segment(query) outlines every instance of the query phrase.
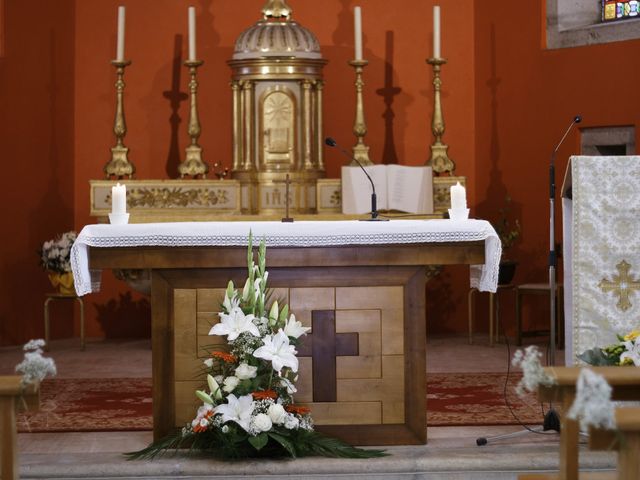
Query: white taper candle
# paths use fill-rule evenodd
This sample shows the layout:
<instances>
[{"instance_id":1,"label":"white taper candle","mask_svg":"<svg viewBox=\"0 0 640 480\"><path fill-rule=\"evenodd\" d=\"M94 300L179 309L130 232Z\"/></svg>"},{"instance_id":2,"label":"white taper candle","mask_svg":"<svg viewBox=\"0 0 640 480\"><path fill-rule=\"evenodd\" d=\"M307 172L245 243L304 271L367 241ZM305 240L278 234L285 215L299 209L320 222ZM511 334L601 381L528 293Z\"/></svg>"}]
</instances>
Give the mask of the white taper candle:
<instances>
[{"instance_id":1,"label":"white taper candle","mask_svg":"<svg viewBox=\"0 0 640 480\"><path fill-rule=\"evenodd\" d=\"M461 185L458 181L456 184L450 187L451 207L452 210L462 210L467 208L466 191L465 187Z\"/></svg>"},{"instance_id":2,"label":"white taper candle","mask_svg":"<svg viewBox=\"0 0 640 480\"><path fill-rule=\"evenodd\" d=\"M126 186L121 184L117 183L117 185L112 187L112 214L126 214Z\"/></svg>"},{"instance_id":3,"label":"white taper candle","mask_svg":"<svg viewBox=\"0 0 640 480\"><path fill-rule=\"evenodd\" d=\"M117 47L116 60L119 62L124 62L125 34L125 6L119 6L118 9L117 34Z\"/></svg>"},{"instance_id":4,"label":"white taper candle","mask_svg":"<svg viewBox=\"0 0 640 480\"><path fill-rule=\"evenodd\" d=\"M357 6L354 9L354 27L355 49L355 60L363 60L362 30L361 7Z\"/></svg>"},{"instance_id":5,"label":"white taper candle","mask_svg":"<svg viewBox=\"0 0 640 480\"><path fill-rule=\"evenodd\" d=\"M441 58L441 39L440 6L434 6L433 9L433 58Z\"/></svg>"},{"instance_id":6,"label":"white taper candle","mask_svg":"<svg viewBox=\"0 0 640 480\"><path fill-rule=\"evenodd\" d=\"M195 7L188 7L188 22L189 44L189 52L188 59L190 61L196 61L196 22Z\"/></svg>"}]
</instances>

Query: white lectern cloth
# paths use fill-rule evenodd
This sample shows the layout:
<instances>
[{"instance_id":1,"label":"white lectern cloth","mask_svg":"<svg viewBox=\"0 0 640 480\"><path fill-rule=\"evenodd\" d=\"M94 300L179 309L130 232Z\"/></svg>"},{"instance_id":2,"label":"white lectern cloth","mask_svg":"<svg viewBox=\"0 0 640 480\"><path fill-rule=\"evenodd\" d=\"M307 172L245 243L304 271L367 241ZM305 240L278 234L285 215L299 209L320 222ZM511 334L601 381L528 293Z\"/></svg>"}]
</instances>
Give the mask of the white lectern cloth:
<instances>
[{"instance_id":1,"label":"white lectern cloth","mask_svg":"<svg viewBox=\"0 0 640 480\"><path fill-rule=\"evenodd\" d=\"M568 165L563 188L563 223L565 336L566 340L565 361L567 366L579 363L576 356L588 349L605 346L618 342L616 334L624 335L637 328L640 314L640 292L630 287L630 300L632 305L625 311L617 307L618 296L599 287L602 280L614 281L619 272L616 267L622 260L631 265L629 274L635 283L640 275L640 162L640 156L572 156Z\"/></svg>"},{"instance_id":2,"label":"white lectern cloth","mask_svg":"<svg viewBox=\"0 0 640 480\"><path fill-rule=\"evenodd\" d=\"M483 291L496 292L501 248L501 243L495 231L489 222L482 220L472 220L458 221L438 220L396 220L376 222L358 221L297 221L293 223L273 222L188 222L114 225L102 224L85 226L77 237L71 252L71 262L77 295L83 295L100 289L100 271L89 271L87 247L131 247L154 246L181 247L206 246L247 246L249 231L253 233L255 244L264 238L267 247L310 247L431 243L470 241L485 241L485 265L471 267L471 286Z\"/></svg>"}]
</instances>

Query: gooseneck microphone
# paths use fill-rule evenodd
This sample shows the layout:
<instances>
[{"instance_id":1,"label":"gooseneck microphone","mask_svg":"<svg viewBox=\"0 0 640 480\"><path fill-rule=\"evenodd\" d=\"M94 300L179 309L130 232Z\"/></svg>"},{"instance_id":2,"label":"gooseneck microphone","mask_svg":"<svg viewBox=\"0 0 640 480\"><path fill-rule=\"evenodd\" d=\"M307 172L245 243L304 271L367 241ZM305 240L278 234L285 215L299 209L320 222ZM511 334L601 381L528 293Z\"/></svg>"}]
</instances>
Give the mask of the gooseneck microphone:
<instances>
[{"instance_id":1,"label":"gooseneck microphone","mask_svg":"<svg viewBox=\"0 0 640 480\"><path fill-rule=\"evenodd\" d=\"M332 147L337 147L338 150L351 160L355 161L362 170L368 179L371 184L372 189L371 200L371 217L363 220L374 221L386 221L389 219L383 219L378 217L377 204L377 197L374 183L366 170L360 162L353 156L348 153L348 152L338 145L336 141L331 137L325 137L325 145Z\"/></svg>"}]
</instances>

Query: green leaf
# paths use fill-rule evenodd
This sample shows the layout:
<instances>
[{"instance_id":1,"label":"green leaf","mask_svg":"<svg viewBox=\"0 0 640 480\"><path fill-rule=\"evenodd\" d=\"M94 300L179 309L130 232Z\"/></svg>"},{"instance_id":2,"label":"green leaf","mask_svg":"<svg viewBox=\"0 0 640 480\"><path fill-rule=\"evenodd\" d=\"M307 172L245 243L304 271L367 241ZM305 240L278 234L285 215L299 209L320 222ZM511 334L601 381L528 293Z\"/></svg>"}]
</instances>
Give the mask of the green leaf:
<instances>
[{"instance_id":1,"label":"green leaf","mask_svg":"<svg viewBox=\"0 0 640 480\"><path fill-rule=\"evenodd\" d=\"M601 348L596 348L588 350L577 356L579 359L590 365L595 366L605 366L616 365L617 363L616 359L606 355Z\"/></svg>"},{"instance_id":2,"label":"green leaf","mask_svg":"<svg viewBox=\"0 0 640 480\"><path fill-rule=\"evenodd\" d=\"M283 435L269 431L268 435L274 440L280 444L291 456L291 457L296 458L297 456L296 450L294 444L287 438Z\"/></svg>"},{"instance_id":3,"label":"green leaf","mask_svg":"<svg viewBox=\"0 0 640 480\"><path fill-rule=\"evenodd\" d=\"M268 435L264 432L263 432L256 436L250 436L248 439L249 443L258 451L262 449L268 442Z\"/></svg>"}]
</instances>

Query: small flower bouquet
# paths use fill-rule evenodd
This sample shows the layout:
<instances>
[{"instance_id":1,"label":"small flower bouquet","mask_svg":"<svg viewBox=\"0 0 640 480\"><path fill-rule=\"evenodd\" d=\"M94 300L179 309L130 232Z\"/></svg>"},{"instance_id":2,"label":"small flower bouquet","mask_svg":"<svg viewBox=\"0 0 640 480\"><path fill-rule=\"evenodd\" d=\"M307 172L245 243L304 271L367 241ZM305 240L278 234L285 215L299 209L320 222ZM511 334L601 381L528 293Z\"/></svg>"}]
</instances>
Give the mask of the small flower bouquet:
<instances>
[{"instance_id":1,"label":"small flower bouquet","mask_svg":"<svg viewBox=\"0 0 640 480\"><path fill-rule=\"evenodd\" d=\"M204 363L208 389L195 391L196 396L204 403L198 409L194 420L175 434L158 441L143 450L127 454L131 459L152 458L168 450L186 446L224 458L299 456L321 456L362 458L377 457L385 454L379 450L366 450L352 447L338 440L326 437L315 431L309 409L295 403L293 396L298 375L297 347L300 337L310 329L303 326L289 310L287 305L281 306L274 300L268 310L267 273L265 266L266 248L264 242L260 243L257 266L255 262L250 234L248 252L248 277L240 293L230 281L226 290L219 322L212 327L209 334L225 336L228 343L228 351L212 351Z\"/></svg>"},{"instance_id":2,"label":"small flower bouquet","mask_svg":"<svg viewBox=\"0 0 640 480\"><path fill-rule=\"evenodd\" d=\"M33 383L40 383L46 376L55 376L57 372L54 360L51 358L41 356L43 352L42 348L45 344L44 340L40 339L28 341L23 347L24 352L25 350L24 359L15 367L15 371L22 374L22 378L21 382L24 387Z\"/></svg>"},{"instance_id":3,"label":"small flower bouquet","mask_svg":"<svg viewBox=\"0 0 640 480\"><path fill-rule=\"evenodd\" d=\"M40 261L41 265L45 270L62 274L67 272L71 272L70 257L71 248L77 236L76 231L69 231L61 235L57 238L45 242L39 251Z\"/></svg>"},{"instance_id":4,"label":"small flower bouquet","mask_svg":"<svg viewBox=\"0 0 640 480\"><path fill-rule=\"evenodd\" d=\"M640 330L635 330L623 336L617 335L619 342L602 348L596 347L579 354L578 358L588 364L595 366L606 366L623 365L640 366Z\"/></svg>"}]
</instances>

